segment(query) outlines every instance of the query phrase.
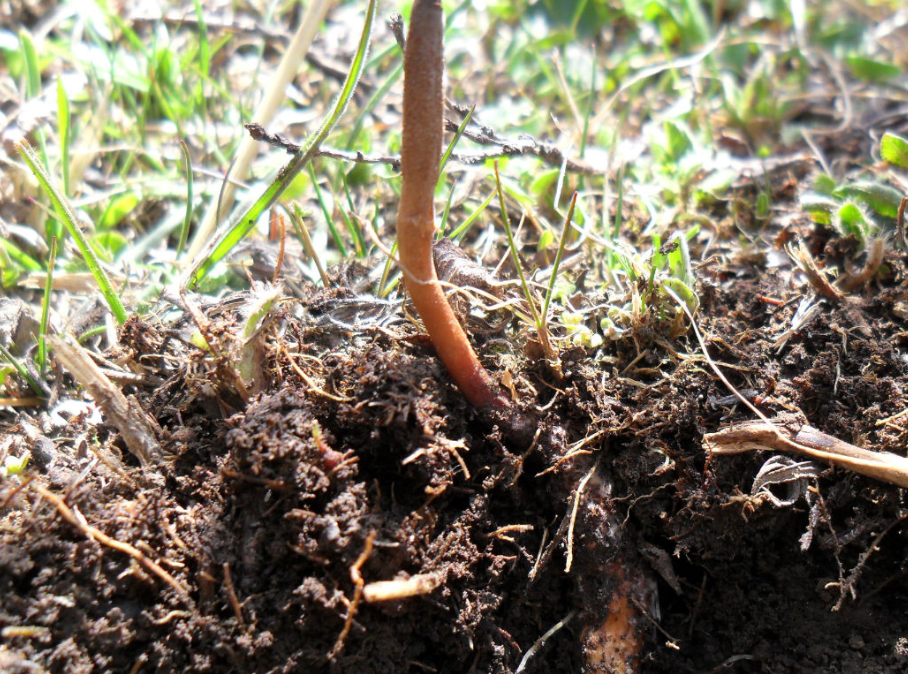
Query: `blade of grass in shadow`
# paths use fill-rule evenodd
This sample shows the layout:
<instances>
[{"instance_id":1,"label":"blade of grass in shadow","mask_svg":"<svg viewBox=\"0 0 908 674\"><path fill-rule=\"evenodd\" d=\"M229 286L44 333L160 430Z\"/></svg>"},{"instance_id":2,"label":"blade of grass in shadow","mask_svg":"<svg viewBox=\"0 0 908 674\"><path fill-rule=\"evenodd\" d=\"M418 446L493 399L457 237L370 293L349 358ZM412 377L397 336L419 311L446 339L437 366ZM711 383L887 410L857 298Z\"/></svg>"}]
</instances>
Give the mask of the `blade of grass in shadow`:
<instances>
[{"instance_id":1,"label":"blade of grass in shadow","mask_svg":"<svg viewBox=\"0 0 908 674\"><path fill-rule=\"evenodd\" d=\"M483 203L474 211L467 218L461 225L451 232L450 237L451 238L459 242L468 231L477 218L482 214L496 196L497 192L493 190Z\"/></svg>"},{"instance_id":2,"label":"blade of grass in shadow","mask_svg":"<svg viewBox=\"0 0 908 674\"><path fill-rule=\"evenodd\" d=\"M348 206L348 210L341 209L346 224L354 241L357 257L362 258L366 257L366 244L362 232L359 228L352 220L349 214L356 212L349 187L346 173L343 169L339 171L342 179L342 184Z\"/></svg>"},{"instance_id":3,"label":"blade of grass in shadow","mask_svg":"<svg viewBox=\"0 0 908 674\"><path fill-rule=\"evenodd\" d=\"M23 364L0 342L0 353L10 364L28 385L37 396L42 399L46 398L46 394L38 383L30 374Z\"/></svg>"},{"instance_id":4,"label":"blade of grass in shadow","mask_svg":"<svg viewBox=\"0 0 908 674\"><path fill-rule=\"evenodd\" d=\"M68 200L56 187L31 146L24 140L16 144L17 150L37 179L51 200L56 210L61 216L64 225L75 241L87 265L118 324L122 325L128 316L116 291L113 287L96 254L89 244L77 222Z\"/></svg>"},{"instance_id":5,"label":"blade of grass in shadow","mask_svg":"<svg viewBox=\"0 0 908 674\"><path fill-rule=\"evenodd\" d=\"M327 116L318 130L307 138L300 150L280 172L275 180L214 246L210 253L202 258L190 274L190 285L194 285L241 240L255 225L259 217L275 202L297 174L306 166L319 150L320 146L342 115L361 76L366 59L376 7L376 0L370 0L367 10L363 30L357 50L340 93Z\"/></svg>"},{"instance_id":6,"label":"blade of grass in shadow","mask_svg":"<svg viewBox=\"0 0 908 674\"><path fill-rule=\"evenodd\" d=\"M553 295L559 269L571 228L571 223L576 203L578 193L575 191L572 196L566 217L551 274L541 313L542 322L544 326L547 321L549 307Z\"/></svg>"},{"instance_id":7,"label":"blade of grass in shadow","mask_svg":"<svg viewBox=\"0 0 908 674\"><path fill-rule=\"evenodd\" d=\"M377 288L376 295L382 298L386 297L400 281L400 276L393 283L389 283L390 275L398 249L398 247L396 239L390 250L391 254L387 259L384 266L382 275Z\"/></svg>"},{"instance_id":8,"label":"blade of grass in shadow","mask_svg":"<svg viewBox=\"0 0 908 674\"><path fill-rule=\"evenodd\" d=\"M177 259L181 256L186 244L191 223L191 219L193 203L193 176L190 156L188 146L184 140L180 139L180 145L185 173L185 177L187 189L187 199L185 216L183 222L180 232L177 250Z\"/></svg>"},{"instance_id":9,"label":"blade of grass in shadow","mask_svg":"<svg viewBox=\"0 0 908 674\"><path fill-rule=\"evenodd\" d=\"M330 281L327 275L305 225L305 219L306 215L303 209L297 202L293 202L290 213L292 222L303 246L307 254L314 263L318 271L324 287L330 287Z\"/></svg>"},{"instance_id":10,"label":"blade of grass in shadow","mask_svg":"<svg viewBox=\"0 0 908 674\"><path fill-rule=\"evenodd\" d=\"M42 309L38 340L38 362L41 369L42 377L46 373L47 353L46 340L51 294L58 239L54 236L51 241L51 246L47 266L44 293L42 303Z\"/></svg>"},{"instance_id":11,"label":"blade of grass in shadow","mask_svg":"<svg viewBox=\"0 0 908 674\"><path fill-rule=\"evenodd\" d=\"M444 170L449 159L471 119L475 110L475 103L465 116L453 138L442 157L439 172L439 177L436 189L444 184L445 178ZM441 240L444 236L447 222L449 215L454 193L454 186L452 186L440 222L436 239Z\"/></svg>"},{"instance_id":12,"label":"blade of grass in shadow","mask_svg":"<svg viewBox=\"0 0 908 674\"><path fill-rule=\"evenodd\" d=\"M317 200L335 244L340 252L342 257L346 257L348 253L346 247L334 222L332 215L329 210L321 189L318 183L318 178L313 167L310 163L307 169L310 176Z\"/></svg>"}]
</instances>

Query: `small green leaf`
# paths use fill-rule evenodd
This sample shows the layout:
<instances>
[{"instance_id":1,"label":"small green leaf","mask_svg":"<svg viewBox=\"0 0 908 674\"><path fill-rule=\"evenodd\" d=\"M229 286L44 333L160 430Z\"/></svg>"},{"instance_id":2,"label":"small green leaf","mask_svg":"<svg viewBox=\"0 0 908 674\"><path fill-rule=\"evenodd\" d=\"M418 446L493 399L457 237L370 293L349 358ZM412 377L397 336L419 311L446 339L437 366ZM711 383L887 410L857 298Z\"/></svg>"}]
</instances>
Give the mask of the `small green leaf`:
<instances>
[{"instance_id":1,"label":"small green leaf","mask_svg":"<svg viewBox=\"0 0 908 674\"><path fill-rule=\"evenodd\" d=\"M29 457L29 453L25 453L18 457L10 455L6 457L4 464L0 469L0 477L6 477L19 474L24 470L28 463Z\"/></svg>"},{"instance_id":2,"label":"small green leaf","mask_svg":"<svg viewBox=\"0 0 908 674\"><path fill-rule=\"evenodd\" d=\"M94 250L108 261L112 261L121 250L128 246L129 242L119 231L105 231L96 233L91 237L90 242Z\"/></svg>"},{"instance_id":3,"label":"small green leaf","mask_svg":"<svg viewBox=\"0 0 908 674\"><path fill-rule=\"evenodd\" d=\"M529 191L536 196L540 197L545 194L549 193L552 187L557 181L559 174L559 169L551 169L540 173L533 181L530 185Z\"/></svg>"},{"instance_id":4,"label":"small green leaf","mask_svg":"<svg viewBox=\"0 0 908 674\"><path fill-rule=\"evenodd\" d=\"M817 193L827 196L832 196L837 187L837 183L832 177L825 173L818 173L814 180L814 188Z\"/></svg>"},{"instance_id":5,"label":"small green leaf","mask_svg":"<svg viewBox=\"0 0 908 674\"><path fill-rule=\"evenodd\" d=\"M835 190L834 196L841 198L850 198L862 201L872 208L875 212L886 217L893 218L897 217L898 210L903 194L897 190L887 185L875 182L863 181L842 186Z\"/></svg>"},{"instance_id":6,"label":"small green leaf","mask_svg":"<svg viewBox=\"0 0 908 674\"><path fill-rule=\"evenodd\" d=\"M664 123L667 145L664 149L668 160L678 161L685 154L693 148L693 143L686 129L684 129L677 123L673 121L668 121Z\"/></svg>"},{"instance_id":7,"label":"small green leaf","mask_svg":"<svg viewBox=\"0 0 908 674\"><path fill-rule=\"evenodd\" d=\"M770 213L770 198L768 193L764 191L758 195L755 208L756 216L761 219L764 219L768 217Z\"/></svg>"},{"instance_id":8,"label":"small green leaf","mask_svg":"<svg viewBox=\"0 0 908 674\"><path fill-rule=\"evenodd\" d=\"M836 219L837 227L843 236L853 235L863 242L868 226L869 226L865 215L859 206L852 202L847 202L840 207L836 214Z\"/></svg>"},{"instance_id":9,"label":"small green leaf","mask_svg":"<svg viewBox=\"0 0 908 674\"><path fill-rule=\"evenodd\" d=\"M103 230L112 228L119 224L128 214L134 210L139 203L139 198L135 193L127 192L112 199L104 213L97 224L98 229Z\"/></svg>"},{"instance_id":10,"label":"small green leaf","mask_svg":"<svg viewBox=\"0 0 908 674\"><path fill-rule=\"evenodd\" d=\"M691 315L695 314L699 307L700 303L698 295L693 291L691 287L678 278L667 278L662 281L662 285L673 293L683 301L687 307Z\"/></svg>"},{"instance_id":11,"label":"small green leaf","mask_svg":"<svg viewBox=\"0 0 908 674\"><path fill-rule=\"evenodd\" d=\"M855 78L873 82L879 82L894 78L902 74L902 69L894 64L857 56L850 56L846 60Z\"/></svg>"},{"instance_id":12,"label":"small green leaf","mask_svg":"<svg viewBox=\"0 0 908 674\"><path fill-rule=\"evenodd\" d=\"M828 196L814 193L808 193L801 196L800 201L802 208L810 214L812 220L819 224L829 226L832 221L832 216L838 204L836 200Z\"/></svg>"},{"instance_id":13,"label":"small green leaf","mask_svg":"<svg viewBox=\"0 0 908 674\"><path fill-rule=\"evenodd\" d=\"M552 231L547 229L542 232L537 243L537 251L543 251L550 247L554 243L555 239L555 235Z\"/></svg>"},{"instance_id":14,"label":"small green leaf","mask_svg":"<svg viewBox=\"0 0 908 674\"><path fill-rule=\"evenodd\" d=\"M903 137L892 133L885 132L881 140L880 149L882 158L889 163L904 168L908 168L908 140Z\"/></svg>"}]
</instances>

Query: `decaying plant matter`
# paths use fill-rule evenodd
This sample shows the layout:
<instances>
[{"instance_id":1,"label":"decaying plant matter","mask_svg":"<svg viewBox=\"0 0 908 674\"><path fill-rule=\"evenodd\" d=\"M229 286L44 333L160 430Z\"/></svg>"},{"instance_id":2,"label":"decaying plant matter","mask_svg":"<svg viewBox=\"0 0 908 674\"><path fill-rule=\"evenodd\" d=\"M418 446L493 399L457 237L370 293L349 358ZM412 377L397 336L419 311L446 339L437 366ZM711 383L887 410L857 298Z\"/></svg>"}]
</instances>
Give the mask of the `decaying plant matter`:
<instances>
[{"instance_id":1,"label":"decaying plant matter","mask_svg":"<svg viewBox=\"0 0 908 674\"><path fill-rule=\"evenodd\" d=\"M438 0L416 0L413 5L404 63L403 131L401 153L402 186L398 215L398 239L400 263L403 268L406 288L442 361L457 385L471 404L484 409L506 409L509 403L477 358L438 281L433 260L432 245L435 234L434 217L434 191L438 180L443 136L443 30L443 11Z\"/></svg>"}]
</instances>

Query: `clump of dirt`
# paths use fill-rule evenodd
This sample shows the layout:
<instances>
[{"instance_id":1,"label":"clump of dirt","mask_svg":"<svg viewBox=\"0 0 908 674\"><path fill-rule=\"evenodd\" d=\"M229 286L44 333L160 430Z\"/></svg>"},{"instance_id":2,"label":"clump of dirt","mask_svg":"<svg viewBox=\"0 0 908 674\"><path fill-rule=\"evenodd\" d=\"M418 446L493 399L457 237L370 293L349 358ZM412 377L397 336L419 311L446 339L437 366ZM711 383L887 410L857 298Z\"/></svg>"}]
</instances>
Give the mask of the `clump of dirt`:
<instances>
[{"instance_id":1,"label":"clump of dirt","mask_svg":"<svg viewBox=\"0 0 908 674\"><path fill-rule=\"evenodd\" d=\"M769 455L754 453L707 457L702 436L750 415L712 372L706 356L769 418L789 414L847 442L898 453L908 433L903 417L906 375L903 261L892 251L874 289L839 302L812 298L819 308L804 320L805 282L790 264L761 271L712 258L702 266L698 322L705 335L705 355L690 331L671 332L679 323L654 313L600 350L564 350L561 381L536 358L526 338L500 339L490 318L472 334L490 370L508 373L534 431L521 441L467 407L428 345L397 303L362 298L350 290L360 278L356 269L342 269L346 282L326 291L310 288L273 311L255 339L259 369L251 390L238 390L226 344L236 338L246 296L240 295L167 320L133 319L121 331L119 348L106 357L134 375L123 386L158 423L166 459L142 471L113 428L99 423L92 405L70 401L52 413L22 414L3 433L3 455L34 457L29 477L1 484L0 619L4 628L0 659L4 671L510 672L595 670L590 654L616 592L627 585L647 639L638 672L896 672L908 667L908 642L902 617L906 588L903 492L892 486L823 465L753 495L750 486ZM429 584L417 595L368 604L360 594L366 583L414 578ZM201 349L192 334L201 315L210 349Z\"/></svg>"}]
</instances>

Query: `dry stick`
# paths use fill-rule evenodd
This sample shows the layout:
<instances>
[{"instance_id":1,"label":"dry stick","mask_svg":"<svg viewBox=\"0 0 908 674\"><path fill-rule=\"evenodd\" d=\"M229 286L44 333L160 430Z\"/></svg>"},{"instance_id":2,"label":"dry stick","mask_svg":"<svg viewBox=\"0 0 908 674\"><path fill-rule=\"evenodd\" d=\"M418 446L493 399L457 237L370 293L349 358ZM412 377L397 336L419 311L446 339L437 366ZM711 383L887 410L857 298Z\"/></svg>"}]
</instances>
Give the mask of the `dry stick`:
<instances>
[{"instance_id":1,"label":"dry stick","mask_svg":"<svg viewBox=\"0 0 908 674\"><path fill-rule=\"evenodd\" d=\"M765 415L735 388L709 355L702 335L685 303L670 289L664 288L686 313L709 366L721 381L759 420L734 425L715 433L704 435L704 445L711 454L729 454L758 449L769 449L804 454L879 480L903 487L908 487L908 458L888 452L875 452L855 446L823 433L805 424L793 433L794 439L781 432L778 424Z\"/></svg>"},{"instance_id":2,"label":"dry stick","mask_svg":"<svg viewBox=\"0 0 908 674\"><path fill-rule=\"evenodd\" d=\"M230 570L229 563L224 562L222 566L224 577L224 586L230 603L235 615L238 625L241 629L245 629L245 623L242 612L242 606L238 599Z\"/></svg>"},{"instance_id":3,"label":"dry stick","mask_svg":"<svg viewBox=\"0 0 908 674\"><path fill-rule=\"evenodd\" d=\"M137 400L131 396L127 397L101 370L85 349L76 343L70 343L59 337L48 337L48 343L56 360L87 390L103 412L108 422L117 428L128 448L139 460L143 467L159 463L162 451L156 436L156 429L153 420L141 407Z\"/></svg>"},{"instance_id":4,"label":"dry stick","mask_svg":"<svg viewBox=\"0 0 908 674\"><path fill-rule=\"evenodd\" d=\"M522 136L517 140L500 137L488 127L481 127L477 130L468 127L462 131L463 137L481 145L492 146L492 150L476 152L455 152L450 156L451 161L467 165L480 165L491 159L502 157L534 156L553 166L565 166L567 171L589 175L599 175L602 169L567 157L556 145L536 140L529 136ZM400 171L400 156L366 154L358 150L351 151L323 146L318 150L317 155L354 163L377 164L389 164L393 170ZM244 125L250 136L255 140L283 149L289 154L296 154L302 147L282 134L269 132L260 124L251 122ZM454 133L459 132L459 124L453 120L445 119L444 126L445 130Z\"/></svg>"},{"instance_id":5,"label":"dry stick","mask_svg":"<svg viewBox=\"0 0 908 674\"><path fill-rule=\"evenodd\" d=\"M405 285L442 362L467 400L476 407L488 409L507 409L510 404L478 360L438 281L432 253L432 244L435 237L434 212L434 191L438 180L443 138L443 12L439 0L414 0L404 62L403 129L401 152L402 185L398 214L398 237L400 264L406 270Z\"/></svg>"},{"instance_id":6,"label":"dry stick","mask_svg":"<svg viewBox=\"0 0 908 674\"><path fill-rule=\"evenodd\" d=\"M39 485L31 487L44 498L54 504L60 514L66 521L80 530L88 537L103 545L124 553L128 555L141 564L171 587L190 608L196 608L187 588L178 581L154 561L132 545L116 540L95 527L90 525L83 521L69 508L61 497Z\"/></svg>"}]
</instances>

